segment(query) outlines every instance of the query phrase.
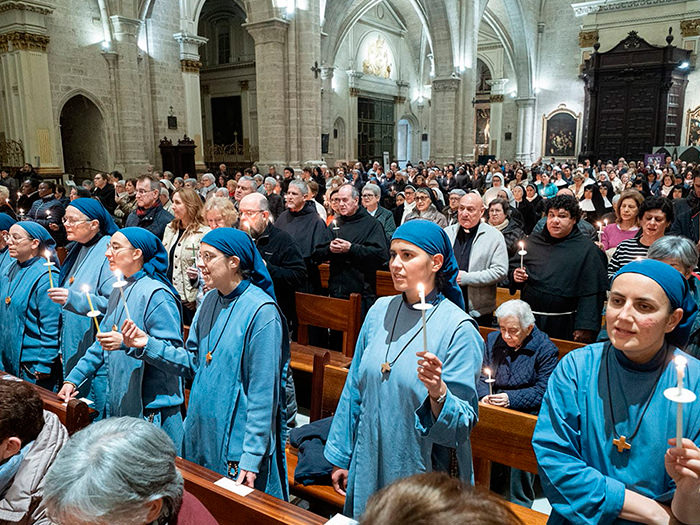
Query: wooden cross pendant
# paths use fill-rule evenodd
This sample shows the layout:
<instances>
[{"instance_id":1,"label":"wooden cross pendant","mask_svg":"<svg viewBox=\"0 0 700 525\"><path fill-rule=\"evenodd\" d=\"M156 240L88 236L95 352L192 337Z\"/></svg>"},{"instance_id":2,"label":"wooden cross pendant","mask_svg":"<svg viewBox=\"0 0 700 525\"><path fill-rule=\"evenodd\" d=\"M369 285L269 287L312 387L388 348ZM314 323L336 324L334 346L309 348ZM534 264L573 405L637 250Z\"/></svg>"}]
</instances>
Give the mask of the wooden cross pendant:
<instances>
[{"instance_id":1,"label":"wooden cross pendant","mask_svg":"<svg viewBox=\"0 0 700 525\"><path fill-rule=\"evenodd\" d=\"M211 352L207 352L206 357L206 363L209 364L212 360L212 356Z\"/></svg>"},{"instance_id":2,"label":"wooden cross pendant","mask_svg":"<svg viewBox=\"0 0 700 525\"><path fill-rule=\"evenodd\" d=\"M391 366L388 362L384 362L381 366L381 371L383 374L387 374L391 372Z\"/></svg>"},{"instance_id":3,"label":"wooden cross pendant","mask_svg":"<svg viewBox=\"0 0 700 525\"><path fill-rule=\"evenodd\" d=\"M72 275L69 279L69 284L72 285L74 283L75 279L74 275L73 277Z\"/></svg>"},{"instance_id":4,"label":"wooden cross pendant","mask_svg":"<svg viewBox=\"0 0 700 525\"><path fill-rule=\"evenodd\" d=\"M9 306L11 302L11 297L9 296L8 295L5 299L5 304Z\"/></svg>"},{"instance_id":5,"label":"wooden cross pendant","mask_svg":"<svg viewBox=\"0 0 700 525\"><path fill-rule=\"evenodd\" d=\"M626 438L623 434L619 439L613 439L613 445L618 448L618 452L622 453L626 450L632 449L631 448L631 443L626 443Z\"/></svg>"}]
</instances>

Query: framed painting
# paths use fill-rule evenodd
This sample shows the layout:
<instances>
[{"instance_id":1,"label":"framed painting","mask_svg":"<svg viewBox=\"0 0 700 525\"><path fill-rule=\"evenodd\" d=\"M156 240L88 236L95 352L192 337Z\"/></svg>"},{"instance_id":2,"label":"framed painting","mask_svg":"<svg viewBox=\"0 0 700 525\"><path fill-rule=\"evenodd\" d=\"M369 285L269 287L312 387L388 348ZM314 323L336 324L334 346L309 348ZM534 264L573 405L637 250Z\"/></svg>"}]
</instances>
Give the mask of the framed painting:
<instances>
[{"instance_id":1,"label":"framed painting","mask_svg":"<svg viewBox=\"0 0 700 525\"><path fill-rule=\"evenodd\" d=\"M547 158L568 159L576 157L580 147L580 137L579 128L581 115L575 113L566 107L565 104L561 104L554 110L547 115L543 115L542 148L542 157Z\"/></svg>"},{"instance_id":2,"label":"framed painting","mask_svg":"<svg viewBox=\"0 0 700 525\"><path fill-rule=\"evenodd\" d=\"M687 111L686 140L686 144L689 146L700 146L700 106L698 106L694 109Z\"/></svg>"}]
</instances>

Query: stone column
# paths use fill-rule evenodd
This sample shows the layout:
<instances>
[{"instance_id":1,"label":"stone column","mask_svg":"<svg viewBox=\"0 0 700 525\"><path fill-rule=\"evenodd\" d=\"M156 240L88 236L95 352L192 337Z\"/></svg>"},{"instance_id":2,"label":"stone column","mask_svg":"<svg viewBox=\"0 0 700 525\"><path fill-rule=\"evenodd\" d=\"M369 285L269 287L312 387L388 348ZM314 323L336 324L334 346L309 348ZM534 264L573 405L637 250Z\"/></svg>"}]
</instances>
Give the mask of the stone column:
<instances>
[{"instance_id":1,"label":"stone column","mask_svg":"<svg viewBox=\"0 0 700 525\"><path fill-rule=\"evenodd\" d=\"M132 177L140 175L149 163L145 145L149 143L145 133L141 93L139 88L140 80L138 63L139 53L137 41L141 25L141 20L115 15L110 17L114 40L103 54L109 65L115 113L113 123L117 130L117 149L115 153L115 168L123 172L125 176Z\"/></svg>"},{"instance_id":2,"label":"stone column","mask_svg":"<svg viewBox=\"0 0 700 525\"><path fill-rule=\"evenodd\" d=\"M455 135L457 111L457 93L461 83L460 78L444 77L433 79L432 84L431 107L431 114L430 157L439 164L454 162L455 158Z\"/></svg>"},{"instance_id":3,"label":"stone column","mask_svg":"<svg viewBox=\"0 0 700 525\"><path fill-rule=\"evenodd\" d=\"M516 106L518 110L518 120L516 160L526 164L530 164L536 156L534 149L534 112L536 99L533 97L523 97L521 98L516 98Z\"/></svg>"},{"instance_id":4,"label":"stone column","mask_svg":"<svg viewBox=\"0 0 700 525\"><path fill-rule=\"evenodd\" d=\"M259 164L263 166L274 165L279 168L288 162L288 151L289 121L288 117L285 51L289 24L286 20L275 18L244 25L255 41L256 74L259 158Z\"/></svg>"},{"instance_id":5,"label":"stone column","mask_svg":"<svg viewBox=\"0 0 700 525\"><path fill-rule=\"evenodd\" d=\"M490 105L490 135L489 152L496 156L497 160L501 158L501 146L503 138L502 127L502 120L504 96L504 88L509 79L501 78L486 81L491 86Z\"/></svg>"},{"instance_id":6,"label":"stone column","mask_svg":"<svg viewBox=\"0 0 700 525\"><path fill-rule=\"evenodd\" d=\"M55 175L64 173L59 163L58 146L60 139L58 124L54 120L49 74L47 51L49 43L47 24L49 17L53 12L53 7L46 3L27 0L20 2L0 2L0 79L0 130L8 140L21 141L24 149L24 161L33 164L39 173L45 175Z\"/></svg>"},{"instance_id":7,"label":"stone column","mask_svg":"<svg viewBox=\"0 0 700 525\"><path fill-rule=\"evenodd\" d=\"M330 151L330 136L333 124L331 121L331 100L333 96L332 80L334 73L334 67L322 67L320 72L322 84L321 97L321 135L328 135L329 153L334 154L338 152ZM322 152L322 156L327 154Z\"/></svg>"},{"instance_id":8,"label":"stone column","mask_svg":"<svg viewBox=\"0 0 700 525\"><path fill-rule=\"evenodd\" d=\"M206 38L181 32L172 36L180 45L180 59L184 90L186 122L185 134L195 141L196 146L195 153L195 166L198 173L207 170L204 161L204 149L202 125L200 81L199 73L201 66L198 48L207 42Z\"/></svg>"}]
</instances>

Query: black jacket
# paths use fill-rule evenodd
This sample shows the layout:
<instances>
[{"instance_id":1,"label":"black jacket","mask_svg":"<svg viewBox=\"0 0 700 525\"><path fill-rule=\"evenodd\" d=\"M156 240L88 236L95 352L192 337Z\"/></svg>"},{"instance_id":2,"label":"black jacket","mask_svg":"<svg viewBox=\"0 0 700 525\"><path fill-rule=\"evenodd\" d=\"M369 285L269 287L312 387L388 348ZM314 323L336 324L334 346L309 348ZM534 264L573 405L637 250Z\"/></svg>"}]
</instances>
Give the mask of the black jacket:
<instances>
[{"instance_id":1,"label":"black jacket","mask_svg":"<svg viewBox=\"0 0 700 525\"><path fill-rule=\"evenodd\" d=\"M385 232L380 223L363 208L359 208L355 214L348 217L340 215L337 219L339 229L334 236L350 242L351 247L348 253L337 254L330 251L330 240L318 248L314 256L317 263L330 259L329 291L330 297L349 298L351 293L360 293L363 297L363 312L367 311L376 298L376 271L384 266L388 261L389 255Z\"/></svg>"},{"instance_id":2,"label":"black jacket","mask_svg":"<svg viewBox=\"0 0 700 525\"><path fill-rule=\"evenodd\" d=\"M146 229L162 240L166 226L174 219L174 216L165 210L159 202L155 207L148 209L144 215L138 216L139 207L135 208L128 216L126 220L125 226L128 227L138 226Z\"/></svg>"},{"instance_id":3,"label":"black jacket","mask_svg":"<svg viewBox=\"0 0 700 525\"><path fill-rule=\"evenodd\" d=\"M113 185L108 183L102 188L94 187L92 191L92 195L98 199L112 216L116 208L115 194L115 190Z\"/></svg>"},{"instance_id":4,"label":"black jacket","mask_svg":"<svg viewBox=\"0 0 700 525\"><path fill-rule=\"evenodd\" d=\"M285 211L284 199L279 195L274 192L266 196L268 203L270 212L274 220L277 220L280 215Z\"/></svg>"},{"instance_id":5,"label":"black jacket","mask_svg":"<svg viewBox=\"0 0 700 525\"><path fill-rule=\"evenodd\" d=\"M296 317L295 308L295 292L302 289L307 277L306 268L299 246L289 234L269 223L265 230L255 241L257 248L265 262L273 282L277 302L288 321L295 322Z\"/></svg>"}]
</instances>

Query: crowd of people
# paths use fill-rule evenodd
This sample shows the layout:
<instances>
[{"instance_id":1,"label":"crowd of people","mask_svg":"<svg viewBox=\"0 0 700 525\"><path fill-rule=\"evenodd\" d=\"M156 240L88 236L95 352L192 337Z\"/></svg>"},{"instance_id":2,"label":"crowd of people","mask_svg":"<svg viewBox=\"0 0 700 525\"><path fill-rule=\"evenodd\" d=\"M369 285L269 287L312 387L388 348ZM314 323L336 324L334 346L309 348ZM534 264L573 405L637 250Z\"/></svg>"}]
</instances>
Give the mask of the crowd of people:
<instances>
[{"instance_id":1,"label":"crowd of people","mask_svg":"<svg viewBox=\"0 0 700 525\"><path fill-rule=\"evenodd\" d=\"M174 523L172 516L207 515L183 490L172 460L175 454L280 499L289 499L284 448L297 411L289 344L296 336L296 291L342 298L361 294L363 322L343 392L323 449L333 487L345 497L345 513L365 523L388 523L387 512L404 513L411 507L388 502L429 484L437 495L464 492L473 479L469 434L478 419L479 403L539 415L533 445L539 464L542 489L552 505L552 523L668 522L700 523L700 410L691 404L683 413L684 440L676 444L675 409L662 393L676 383L674 360L684 359L685 386L700 390L700 284L697 277L700 204L699 167L666 159L665 164L538 161L531 166L495 161L482 165L380 165L274 169L263 175L255 167L230 174L226 165L198 177L154 171L126 180L117 172L95 174L92 181L60 187L37 176L28 164L15 174L0 171L0 324L6 331L0 343L3 371L54 391L65 401L78 396L91 400L100 420L68 441L58 422L37 408L31 391L0 379L0 514L22 507L26 524L48 514L57 523L71 523L71 512L85 523L125 523L131 511L113 494L135 492L132 518L139 523ZM534 475L512 469L494 468L491 488L514 502L530 507L536 495ZM16 485L27 459L45 453L46 486L20 491ZM397 296L377 298L376 271L389 269ZM162 486L148 499L136 480L162 468ZM127 451L132 439L146 450L163 452L149 467ZM552 338L591 343L560 360ZM316 330L312 343L338 349L337 333ZM496 305L498 286L520 291L520 299ZM92 476L105 486L94 504L86 494ZM477 512L468 497L449 512ZM85 463L80 454L98 457L106 471ZM454 480L413 475L433 471L447 472ZM21 426L11 407L26 404ZM329 265L327 289L321 281L320 264ZM484 341L478 326L496 328ZM38 504L33 491L44 490L45 501ZM185 387L191 392L184 420ZM513 518L501 508L503 523Z\"/></svg>"}]
</instances>

